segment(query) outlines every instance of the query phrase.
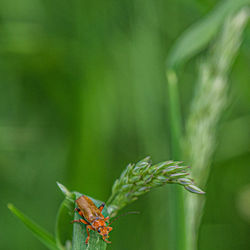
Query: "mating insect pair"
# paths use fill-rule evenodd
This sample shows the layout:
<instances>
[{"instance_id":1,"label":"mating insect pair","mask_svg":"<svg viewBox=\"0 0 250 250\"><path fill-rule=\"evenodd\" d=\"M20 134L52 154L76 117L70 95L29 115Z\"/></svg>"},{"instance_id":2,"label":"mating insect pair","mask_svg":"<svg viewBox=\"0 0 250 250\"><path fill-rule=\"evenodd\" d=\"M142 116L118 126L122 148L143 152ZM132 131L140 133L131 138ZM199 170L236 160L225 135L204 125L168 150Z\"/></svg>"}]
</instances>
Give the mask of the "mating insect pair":
<instances>
[{"instance_id":1,"label":"mating insect pair","mask_svg":"<svg viewBox=\"0 0 250 250\"><path fill-rule=\"evenodd\" d=\"M110 243L112 243L106 239L109 238L109 233L112 229L113 228L108 226L107 227L106 222L110 224L109 221L109 217L104 217L102 213L102 211L105 205L104 202L101 206L97 207L91 199L84 195L80 196L75 202L76 202L78 206L74 211L78 212L82 219L72 221L72 223L76 222L80 222L86 224L86 230L88 235L86 240L85 242L87 245L90 237L89 232L89 230L93 230L98 232L102 237L105 242Z\"/></svg>"}]
</instances>

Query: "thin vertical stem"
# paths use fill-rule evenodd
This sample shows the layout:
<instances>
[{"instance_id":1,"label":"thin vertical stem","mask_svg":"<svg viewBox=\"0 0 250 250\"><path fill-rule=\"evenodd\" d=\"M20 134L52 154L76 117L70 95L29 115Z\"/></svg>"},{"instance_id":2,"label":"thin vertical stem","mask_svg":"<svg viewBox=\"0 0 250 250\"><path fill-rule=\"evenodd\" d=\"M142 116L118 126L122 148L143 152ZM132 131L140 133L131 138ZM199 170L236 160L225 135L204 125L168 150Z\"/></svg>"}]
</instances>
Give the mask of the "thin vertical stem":
<instances>
[{"instance_id":1,"label":"thin vertical stem","mask_svg":"<svg viewBox=\"0 0 250 250\"><path fill-rule=\"evenodd\" d=\"M178 86L177 77L174 71L172 70L168 70L166 74L168 82L169 100L169 108L170 118L171 138L171 145L172 157L177 157L177 158L181 156L180 141L182 132L181 131L181 120L180 103L179 99Z\"/></svg>"},{"instance_id":2,"label":"thin vertical stem","mask_svg":"<svg viewBox=\"0 0 250 250\"><path fill-rule=\"evenodd\" d=\"M179 97L177 76L173 70L167 70L166 75L168 84L169 100L168 106L169 106L170 121L171 141L171 155L174 160L179 160L181 157L181 148L180 144L182 136L181 121L180 102ZM171 219L169 226L171 227L169 231L172 232L171 238L172 240L171 245L171 249L176 250L185 250L186 246L185 218L184 209L184 197L183 190L176 186L172 186L170 191L169 198L170 217Z\"/></svg>"}]
</instances>

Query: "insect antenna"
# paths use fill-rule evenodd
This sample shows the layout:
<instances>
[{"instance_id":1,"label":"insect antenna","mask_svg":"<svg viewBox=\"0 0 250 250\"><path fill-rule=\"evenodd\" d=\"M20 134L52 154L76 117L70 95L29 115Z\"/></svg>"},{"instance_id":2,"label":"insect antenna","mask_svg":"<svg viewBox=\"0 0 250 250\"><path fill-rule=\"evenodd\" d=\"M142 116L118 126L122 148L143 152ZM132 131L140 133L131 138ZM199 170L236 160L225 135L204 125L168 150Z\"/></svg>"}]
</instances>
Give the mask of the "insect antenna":
<instances>
[{"instance_id":1,"label":"insect antenna","mask_svg":"<svg viewBox=\"0 0 250 250\"><path fill-rule=\"evenodd\" d=\"M129 214L140 214L140 212L138 211L128 211L130 212L126 212L118 216L111 221L108 225L110 225L114 222L121 217L122 217Z\"/></svg>"}]
</instances>

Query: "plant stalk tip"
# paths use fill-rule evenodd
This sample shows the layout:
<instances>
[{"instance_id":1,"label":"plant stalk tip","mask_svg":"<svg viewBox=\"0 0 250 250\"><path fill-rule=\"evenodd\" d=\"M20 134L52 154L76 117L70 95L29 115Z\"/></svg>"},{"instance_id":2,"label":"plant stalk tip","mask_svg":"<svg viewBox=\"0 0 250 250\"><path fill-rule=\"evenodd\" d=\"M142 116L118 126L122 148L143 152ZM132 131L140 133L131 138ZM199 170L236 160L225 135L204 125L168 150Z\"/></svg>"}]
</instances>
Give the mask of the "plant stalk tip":
<instances>
[{"instance_id":1,"label":"plant stalk tip","mask_svg":"<svg viewBox=\"0 0 250 250\"><path fill-rule=\"evenodd\" d=\"M12 203L8 203L7 205L8 209L13 210L14 206Z\"/></svg>"}]
</instances>

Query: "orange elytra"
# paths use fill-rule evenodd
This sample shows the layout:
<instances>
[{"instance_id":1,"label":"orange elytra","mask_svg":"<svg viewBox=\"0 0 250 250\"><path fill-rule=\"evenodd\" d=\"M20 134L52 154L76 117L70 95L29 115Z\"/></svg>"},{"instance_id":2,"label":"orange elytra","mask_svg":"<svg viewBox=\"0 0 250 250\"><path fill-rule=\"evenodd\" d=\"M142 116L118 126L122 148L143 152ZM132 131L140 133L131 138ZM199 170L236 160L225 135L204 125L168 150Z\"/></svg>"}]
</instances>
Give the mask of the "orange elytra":
<instances>
[{"instance_id":1,"label":"orange elytra","mask_svg":"<svg viewBox=\"0 0 250 250\"><path fill-rule=\"evenodd\" d=\"M72 221L72 223L76 222L80 222L86 224L87 238L85 242L87 245L90 237L89 232L89 230L93 230L98 232L102 237L105 242L110 243L112 243L106 239L109 238L109 233L112 229L113 228L108 225L106 225L106 222L109 223L109 217L104 217L102 213L102 211L105 205L105 203L101 204L98 208L91 199L84 195L80 196L75 202L76 202L78 207L75 209L76 213L77 211L82 218L82 219Z\"/></svg>"}]
</instances>

